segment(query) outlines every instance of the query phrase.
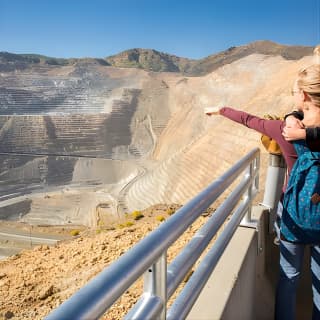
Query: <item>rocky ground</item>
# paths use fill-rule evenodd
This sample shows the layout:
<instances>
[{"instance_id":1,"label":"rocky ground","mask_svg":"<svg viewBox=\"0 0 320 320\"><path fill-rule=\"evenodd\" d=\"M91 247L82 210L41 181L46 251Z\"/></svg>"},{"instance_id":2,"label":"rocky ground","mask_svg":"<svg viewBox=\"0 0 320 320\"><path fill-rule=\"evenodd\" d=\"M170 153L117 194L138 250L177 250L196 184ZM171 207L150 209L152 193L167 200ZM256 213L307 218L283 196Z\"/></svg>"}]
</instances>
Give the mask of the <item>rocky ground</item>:
<instances>
[{"instance_id":1,"label":"rocky ground","mask_svg":"<svg viewBox=\"0 0 320 320\"><path fill-rule=\"evenodd\" d=\"M158 205L142 211L143 217L137 221L130 215L121 223L98 230L82 230L79 235L70 240L65 240L52 247L44 245L28 250L24 250L19 253L0 262L0 319L41 319L65 300L97 274L160 224L163 218L167 218L179 207L175 205L170 206ZM135 302L142 291L142 281L140 280L129 290L122 297L106 314L102 319L120 319ZM168 260L171 261L178 251L185 245L187 241L207 218L209 214L203 214L174 245L168 252Z\"/></svg>"}]
</instances>

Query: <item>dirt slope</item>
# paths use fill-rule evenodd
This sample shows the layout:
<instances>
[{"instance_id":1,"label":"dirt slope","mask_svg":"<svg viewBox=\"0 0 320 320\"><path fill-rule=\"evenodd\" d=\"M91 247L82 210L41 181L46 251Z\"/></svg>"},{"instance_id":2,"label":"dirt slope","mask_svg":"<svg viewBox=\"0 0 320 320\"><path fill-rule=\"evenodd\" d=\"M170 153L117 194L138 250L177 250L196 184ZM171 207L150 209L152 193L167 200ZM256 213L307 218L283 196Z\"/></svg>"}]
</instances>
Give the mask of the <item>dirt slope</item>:
<instances>
[{"instance_id":1,"label":"dirt slope","mask_svg":"<svg viewBox=\"0 0 320 320\"><path fill-rule=\"evenodd\" d=\"M32 250L26 250L10 258L0 261L0 319L30 319L34 320L41 319L76 291L107 266L160 224L159 217L169 218L168 208L177 209L176 205L171 206L159 205L143 211L144 218L135 222L133 226L120 229L117 225L115 230L103 231L98 233L93 231L87 231L77 238L60 243L54 247L44 246L37 247ZM121 319L124 314L136 302L136 297L141 293L142 281L138 281L136 285L121 298L102 319ZM203 223L208 217L202 216L194 224L175 244L168 252L168 259L170 262L177 252Z\"/></svg>"}]
</instances>

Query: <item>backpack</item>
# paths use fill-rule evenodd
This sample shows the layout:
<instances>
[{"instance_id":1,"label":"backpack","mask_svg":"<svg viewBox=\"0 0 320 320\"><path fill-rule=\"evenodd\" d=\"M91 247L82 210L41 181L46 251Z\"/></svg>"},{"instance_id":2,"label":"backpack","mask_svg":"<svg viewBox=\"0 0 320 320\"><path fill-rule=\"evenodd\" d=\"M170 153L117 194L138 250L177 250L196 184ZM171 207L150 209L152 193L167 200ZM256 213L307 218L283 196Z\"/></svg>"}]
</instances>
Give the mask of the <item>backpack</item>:
<instances>
[{"instance_id":1,"label":"backpack","mask_svg":"<svg viewBox=\"0 0 320 320\"><path fill-rule=\"evenodd\" d=\"M298 158L294 165L290 175L286 191L285 190L283 201L283 212L280 229L282 236L288 241L306 244L320 244L320 152L313 152L308 149L304 140L293 142L298 155Z\"/></svg>"}]
</instances>

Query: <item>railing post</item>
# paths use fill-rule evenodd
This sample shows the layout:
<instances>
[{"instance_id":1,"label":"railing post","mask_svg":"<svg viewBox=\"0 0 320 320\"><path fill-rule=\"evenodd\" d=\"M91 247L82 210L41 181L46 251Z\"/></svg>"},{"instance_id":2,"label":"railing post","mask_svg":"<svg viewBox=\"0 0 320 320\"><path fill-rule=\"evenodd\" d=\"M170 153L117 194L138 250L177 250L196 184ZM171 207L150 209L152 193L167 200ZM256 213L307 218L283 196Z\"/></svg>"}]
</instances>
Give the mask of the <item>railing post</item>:
<instances>
[{"instance_id":1,"label":"railing post","mask_svg":"<svg viewBox=\"0 0 320 320\"><path fill-rule=\"evenodd\" d=\"M164 252L156 263L151 266L144 274L144 292L154 296L160 297L163 302L163 306L162 311L157 320L165 320L166 318L167 289L166 285L167 283L167 252Z\"/></svg>"},{"instance_id":2,"label":"railing post","mask_svg":"<svg viewBox=\"0 0 320 320\"><path fill-rule=\"evenodd\" d=\"M127 320L166 320L167 289L167 251L164 251L158 260L153 264L145 271L143 276L144 282L144 290L143 294L140 299L129 312L124 319Z\"/></svg>"},{"instance_id":3,"label":"railing post","mask_svg":"<svg viewBox=\"0 0 320 320\"><path fill-rule=\"evenodd\" d=\"M267 171L264 196L263 200L261 204L269 209L270 213L269 226L269 232L272 233L273 231L273 227L275 219L275 215L277 207L278 202L279 202L282 191L283 184L286 170L286 167L284 159L282 155L269 154L269 165Z\"/></svg>"},{"instance_id":4,"label":"railing post","mask_svg":"<svg viewBox=\"0 0 320 320\"><path fill-rule=\"evenodd\" d=\"M256 228L256 221L253 221L251 215L252 201L256 194L258 190L259 181L259 177L257 174L253 182L249 187L247 191L246 196L249 200L250 205L248 208L247 212L243 218L240 224L242 226L247 227ZM245 176L249 176L251 178L259 168L260 163L260 159L258 155L250 164L247 169Z\"/></svg>"}]
</instances>

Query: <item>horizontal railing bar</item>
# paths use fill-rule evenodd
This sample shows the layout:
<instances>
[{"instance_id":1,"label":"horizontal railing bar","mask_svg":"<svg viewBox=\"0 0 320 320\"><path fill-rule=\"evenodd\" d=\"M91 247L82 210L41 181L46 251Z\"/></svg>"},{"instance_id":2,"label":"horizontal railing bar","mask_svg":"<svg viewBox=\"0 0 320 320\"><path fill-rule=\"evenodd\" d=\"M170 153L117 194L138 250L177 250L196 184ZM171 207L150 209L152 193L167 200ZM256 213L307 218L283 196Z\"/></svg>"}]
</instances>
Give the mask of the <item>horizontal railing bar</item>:
<instances>
[{"instance_id":1,"label":"horizontal railing bar","mask_svg":"<svg viewBox=\"0 0 320 320\"><path fill-rule=\"evenodd\" d=\"M210 276L217 264L225 249L230 241L240 222L250 205L250 199L248 198L241 203L234 213L223 231L207 254L199 265L196 270L190 278L180 294L175 301L169 310L167 316L167 320L184 320L189 313Z\"/></svg>"},{"instance_id":2,"label":"horizontal railing bar","mask_svg":"<svg viewBox=\"0 0 320 320\"><path fill-rule=\"evenodd\" d=\"M168 249L183 233L234 181L239 175L247 167L249 162L256 158L259 153L259 149L255 148L239 161L231 168L185 205L155 230L148 235L122 256L99 274L49 315L46 319L50 320L55 319L61 320L74 318L79 319L96 319L103 315L108 308L144 273L146 269L159 259L162 253Z\"/></svg>"},{"instance_id":3,"label":"horizontal railing bar","mask_svg":"<svg viewBox=\"0 0 320 320\"><path fill-rule=\"evenodd\" d=\"M223 224L241 198L245 190L247 190L254 178L248 176L238 185L228 197L217 209L202 228L197 232L188 244L172 262L168 267L167 284L167 291L168 299L173 294L181 282L188 273L191 268L200 256L209 243Z\"/></svg>"}]
</instances>

